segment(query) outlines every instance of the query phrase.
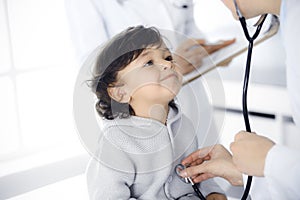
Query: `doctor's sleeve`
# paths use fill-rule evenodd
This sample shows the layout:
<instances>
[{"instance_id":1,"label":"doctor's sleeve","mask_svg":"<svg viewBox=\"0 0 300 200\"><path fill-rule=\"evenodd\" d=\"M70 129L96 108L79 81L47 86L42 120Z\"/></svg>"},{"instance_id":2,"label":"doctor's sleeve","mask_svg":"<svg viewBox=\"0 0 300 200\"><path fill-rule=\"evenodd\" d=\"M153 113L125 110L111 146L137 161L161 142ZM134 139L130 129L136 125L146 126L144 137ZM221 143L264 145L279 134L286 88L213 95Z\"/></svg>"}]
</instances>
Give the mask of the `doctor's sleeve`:
<instances>
[{"instance_id":1,"label":"doctor's sleeve","mask_svg":"<svg viewBox=\"0 0 300 200\"><path fill-rule=\"evenodd\" d=\"M264 172L265 177L267 180L269 186L269 190L271 193L273 199L300 199L300 192L299 188L300 182L300 152L296 150L292 150L286 147L279 145L274 145L268 153L266 160Z\"/></svg>"},{"instance_id":2,"label":"doctor's sleeve","mask_svg":"<svg viewBox=\"0 0 300 200\"><path fill-rule=\"evenodd\" d=\"M96 8L92 0L65 0L64 3L66 14L67 19L69 24L69 30L72 42L73 42L78 60L81 65L89 55L94 49L105 42L108 38L105 26L105 22L102 15L100 10Z\"/></svg>"},{"instance_id":3,"label":"doctor's sleeve","mask_svg":"<svg viewBox=\"0 0 300 200\"><path fill-rule=\"evenodd\" d=\"M248 196L247 200L252 200L250 199L257 200L267 200L272 199L271 196L269 189L267 180L263 177L252 177L252 183L250 189L249 196ZM243 175L244 189L246 188L246 184L248 179L248 176L244 174ZM251 198L249 198L250 195Z\"/></svg>"}]
</instances>

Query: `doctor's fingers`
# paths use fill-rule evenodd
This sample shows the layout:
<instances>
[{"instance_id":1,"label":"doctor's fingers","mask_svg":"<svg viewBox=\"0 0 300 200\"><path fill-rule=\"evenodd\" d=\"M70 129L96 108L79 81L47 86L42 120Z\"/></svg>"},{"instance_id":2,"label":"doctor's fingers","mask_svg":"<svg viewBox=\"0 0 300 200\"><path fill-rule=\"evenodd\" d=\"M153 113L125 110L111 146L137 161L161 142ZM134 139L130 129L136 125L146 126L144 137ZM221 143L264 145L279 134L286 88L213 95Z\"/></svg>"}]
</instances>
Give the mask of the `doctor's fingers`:
<instances>
[{"instance_id":1,"label":"doctor's fingers","mask_svg":"<svg viewBox=\"0 0 300 200\"><path fill-rule=\"evenodd\" d=\"M192 162L185 166L187 166L187 167L191 166L195 166L201 164L205 161L210 160L210 156L208 154L207 156L203 158L199 158L196 160Z\"/></svg>"},{"instance_id":2,"label":"doctor's fingers","mask_svg":"<svg viewBox=\"0 0 300 200\"><path fill-rule=\"evenodd\" d=\"M200 175L196 176L193 178L192 179L194 183L198 183L209 179L212 178L216 177L216 176L210 173L201 173L203 174L198 174Z\"/></svg>"},{"instance_id":3,"label":"doctor's fingers","mask_svg":"<svg viewBox=\"0 0 300 200\"><path fill-rule=\"evenodd\" d=\"M187 61L187 59L180 56L174 55L174 59L177 66L179 70L182 74L186 74L193 71L194 70L198 67L201 66L202 62L202 58L189 58Z\"/></svg>"},{"instance_id":4,"label":"doctor's fingers","mask_svg":"<svg viewBox=\"0 0 300 200\"><path fill-rule=\"evenodd\" d=\"M188 51L184 54L182 54L184 59L191 65L195 68L197 68L201 66L202 65L202 61L204 57L208 56L207 52L201 47L199 48L192 49Z\"/></svg>"},{"instance_id":5,"label":"doctor's fingers","mask_svg":"<svg viewBox=\"0 0 300 200\"><path fill-rule=\"evenodd\" d=\"M201 46L194 46L196 47L187 50L181 49L177 49L175 53L174 51L174 56L176 56L186 60L189 61L192 59L196 58L200 60L206 56L208 56L208 54L205 49Z\"/></svg>"},{"instance_id":6,"label":"doctor's fingers","mask_svg":"<svg viewBox=\"0 0 300 200\"><path fill-rule=\"evenodd\" d=\"M195 178L201 174L203 174L204 172L204 174L208 172L209 168L208 169L208 164L209 163L205 162L199 165L189 167L181 171L180 174L183 177L191 177Z\"/></svg>"},{"instance_id":7,"label":"doctor's fingers","mask_svg":"<svg viewBox=\"0 0 300 200\"><path fill-rule=\"evenodd\" d=\"M197 68L201 67L202 63L203 63L202 61L202 57L198 56L195 56L188 58L187 63L192 66L188 66L190 67L193 67L193 69L197 69Z\"/></svg>"},{"instance_id":8,"label":"doctor's fingers","mask_svg":"<svg viewBox=\"0 0 300 200\"><path fill-rule=\"evenodd\" d=\"M201 46L195 46L195 47L188 50L184 52L183 51L183 56L188 58L191 57L198 56L198 57L200 56L202 58L209 55L205 48Z\"/></svg>"},{"instance_id":9,"label":"doctor's fingers","mask_svg":"<svg viewBox=\"0 0 300 200\"><path fill-rule=\"evenodd\" d=\"M205 147L197 150L192 153L186 157L186 158L182 160L182 164L185 165L189 165L194 162L200 159L204 160L208 157L210 152L213 148L213 146L208 146L210 147Z\"/></svg>"},{"instance_id":10,"label":"doctor's fingers","mask_svg":"<svg viewBox=\"0 0 300 200\"><path fill-rule=\"evenodd\" d=\"M205 40L203 40L199 39L201 40L189 39L187 40L186 40L180 44L177 48L178 49L180 49L182 51L187 51L192 48L199 46L202 46L200 45L205 43Z\"/></svg>"},{"instance_id":11,"label":"doctor's fingers","mask_svg":"<svg viewBox=\"0 0 300 200\"><path fill-rule=\"evenodd\" d=\"M204 47L208 54L210 54L231 44L235 42L236 39L233 39L229 40L225 40L218 42L214 44L208 45L204 45Z\"/></svg>"},{"instance_id":12,"label":"doctor's fingers","mask_svg":"<svg viewBox=\"0 0 300 200\"><path fill-rule=\"evenodd\" d=\"M235 135L234 140L235 142L243 140L248 140L246 139L252 136L252 134L257 134L254 132L250 132L252 133L245 131L240 131Z\"/></svg>"}]
</instances>

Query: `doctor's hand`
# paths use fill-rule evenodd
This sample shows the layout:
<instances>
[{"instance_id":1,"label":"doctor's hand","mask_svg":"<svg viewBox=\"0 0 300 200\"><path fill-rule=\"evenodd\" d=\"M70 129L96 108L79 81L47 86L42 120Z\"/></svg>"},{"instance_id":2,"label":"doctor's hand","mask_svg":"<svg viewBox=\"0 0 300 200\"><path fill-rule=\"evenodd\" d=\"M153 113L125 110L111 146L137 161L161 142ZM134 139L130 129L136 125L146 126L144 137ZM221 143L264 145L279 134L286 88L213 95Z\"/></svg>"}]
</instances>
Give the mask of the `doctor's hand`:
<instances>
[{"instance_id":1,"label":"doctor's hand","mask_svg":"<svg viewBox=\"0 0 300 200\"><path fill-rule=\"evenodd\" d=\"M182 74L186 74L191 72L197 68L201 66L203 58L212 53L231 44L235 42L235 39L221 41L216 44L207 44L205 40L199 39L188 39L179 45L174 54L174 59L178 65L179 69Z\"/></svg>"},{"instance_id":2,"label":"doctor's hand","mask_svg":"<svg viewBox=\"0 0 300 200\"><path fill-rule=\"evenodd\" d=\"M233 162L236 166L239 171L248 175L255 176L264 176L264 172L265 160L267 155L269 151L275 144L275 143L266 137L243 131L236 134L235 139L233 143L231 143L230 148L233 154Z\"/></svg>"},{"instance_id":3,"label":"doctor's hand","mask_svg":"<svg viewBox=\"0 0 300 200\"><path fill-rule=\"evenodd\" d=\"M233 163L231 155L222 145L218 144L213 146L203 148L196 151L191 154L185 158L182 162L182 164L189 167L179 173L184 177L192 177L193 181L197 183L214 177L221 177L229 181L232 185L239 186L243 185L242 173L239 171L237 169Z\"/></svg>"},{"instance_id":4,"label":"doctor's hand","mask_svg":"<svg viewBox=\"0 0 300 200\"><path fill-rule=\"evenodd\" d=\"M202 60L207 54L206 50L195 40L193 39L188 39L179 45L174 54L174 59L179 68L179 69L182 74L186 74L191 72L202 64Z\"/></svg>"},{"instance_id":5,"label":"doctor's hand","mask_svg":"<svg viewBox=\"0 0 300 200\"><path fill-rule=\"evenodd\" d=\"M205 40L200 40L202 39L196 41L198 42L198 43L203 46L205 50L206 50L208 54L211 54L231 44L235 42L236 39L226 40L222 40L215 43L210 43L210 44L205 42Z\"/></svg>"}]
</instances>

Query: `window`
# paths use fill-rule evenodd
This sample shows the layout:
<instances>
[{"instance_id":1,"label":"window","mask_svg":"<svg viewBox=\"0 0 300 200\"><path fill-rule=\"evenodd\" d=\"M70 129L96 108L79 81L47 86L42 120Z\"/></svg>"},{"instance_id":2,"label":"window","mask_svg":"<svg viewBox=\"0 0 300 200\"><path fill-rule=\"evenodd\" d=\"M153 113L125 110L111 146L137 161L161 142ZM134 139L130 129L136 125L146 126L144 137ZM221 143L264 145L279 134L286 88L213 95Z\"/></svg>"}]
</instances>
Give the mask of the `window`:
<instances>
[{"instance_id":1,"label":"window","mask_svg":"<svg viewBox=\"0 0 300 200\"><path fill-rule=\"evenodd\" d=\"M48 0L44 1L34 0L0 0L0 89L1 93L0 104L0 163L10 159L30 154L61 145L66 144L68 148L75 147L80 147L72 115L72 100L73 87L78 68L74 61L68 29L68 25L65 17L63 1L59 0Z\"/></svg>"}]
</instances>

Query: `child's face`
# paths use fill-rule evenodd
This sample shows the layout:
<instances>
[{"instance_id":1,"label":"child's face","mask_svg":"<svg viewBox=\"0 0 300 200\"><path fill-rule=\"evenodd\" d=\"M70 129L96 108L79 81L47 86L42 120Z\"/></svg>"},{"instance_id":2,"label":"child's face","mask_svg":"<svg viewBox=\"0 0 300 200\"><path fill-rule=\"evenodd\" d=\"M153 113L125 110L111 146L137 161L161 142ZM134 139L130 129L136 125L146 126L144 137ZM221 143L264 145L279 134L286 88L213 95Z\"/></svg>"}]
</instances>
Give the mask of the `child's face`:
<instances>
[{"instance_id":1,"label":"child's face","mask_svg":"<svg viewBox=\"0 0 300 200\"><path fill-rule=\"evenodd\" d=\"M170 101L176 96L180 89L182 84L182 76L179 72L173 61L172 55L166 47L162 45L161 47L154 47L145 49L135 60L128 65L122 70L118 72L117 81L117 85L122 85L119 92L124 95L123 101L127 99L129 104L137 104L141 103L150 105L151 104L166 104Z\"/></svg>"}]
</instances>

